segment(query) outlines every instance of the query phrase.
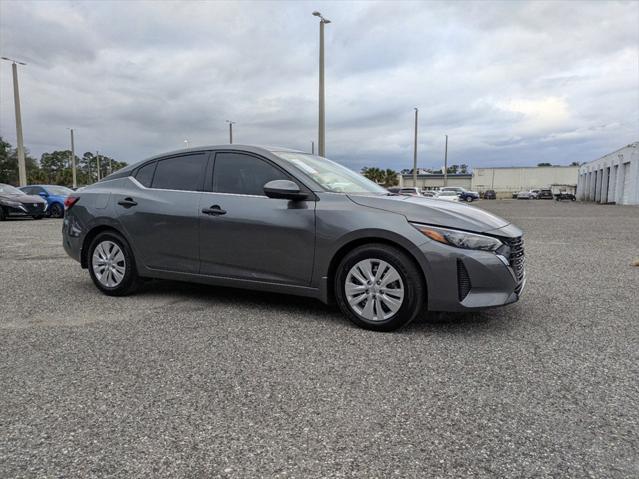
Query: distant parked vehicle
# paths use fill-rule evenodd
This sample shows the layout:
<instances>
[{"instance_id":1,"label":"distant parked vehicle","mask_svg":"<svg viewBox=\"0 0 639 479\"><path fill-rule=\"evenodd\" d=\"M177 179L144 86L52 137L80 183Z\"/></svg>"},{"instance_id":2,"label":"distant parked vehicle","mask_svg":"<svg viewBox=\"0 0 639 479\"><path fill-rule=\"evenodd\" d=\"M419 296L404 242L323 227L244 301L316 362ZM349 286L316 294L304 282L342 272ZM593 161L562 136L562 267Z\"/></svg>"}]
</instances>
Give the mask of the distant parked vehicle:
<instances>
[{"instance_id":1,"label":"distant parked vehicle","mask_svg":"<svg viewBox=\"0 0 639 479\"><path fill-rule=\"evenodd\" d=\"M460 201L460 197L459 196L456 192L452 191L441 191L436 194L434 198L441 200L448 201L458 202Z\"/></svg>"},{"instance_id":2,"label":"distant parked vehicle","mask_svg":"<svg viewBox=\"0 0 639 479\"><path fill-rule=\"evenodd\" d=\"M541 189L536 197L536 199L548 199L552 200L554 198L552 193L550 189Z\"/></svg>"},{"instance_id":3,"label":"distant parked vehicle","mask_svg":"<svg viewBox=\"0 0 639 479\"><path fill-rule=\"evenodd\" d=\"M0 221L12 216L29 216L35 219L40 219L44 217L48 206L46 202L39 196L28 195L19 189L9 185L0 183Z\"/></svg>"},{"instance_id":4,"label":"distant parked vehicle","mask_svg":"<svg viewBox=\"0 0 639 479\"><path fill-rule=\"evenodd\" d=\"M470 202L479 199L479 194L473 191L469 191L462 187L444 187L440 190L441 192L450 191L455 192L459 197L460 200Z\"/></svg>"},{"instance_id":5,"label":"distant parked vehicle","mask_svg":"<svg viewBox=\"0 0 639 479\"><path fill-rule=\"evenodd\" d=\"M532 189L528 192L530 192L530 199L538 199L541 190L537 189Z\"/></svg>"},{"instance_id":6,"label":"distant parked vehicle","mask_svg":"<svg viewBox=\"0 0 639 479\"><path fill-rule=\"evenodd\" d=\"M512 195L512 199L518 199L519 192L513 192Z\"/></svg>"},{"instance_id":7,"label":"distant parked vehicle","mask_svg":"<svg viewBox=\"0 0 639 479\"><path fill-rule=\"evenodd\" d=\"M528 200L533 198L531 192L529 191L520 191L517 195L517 199L523 199Z\"/></svg>"},{"instance_id":8,"label":"distant parked vehicle","mask_svg":"<svg viewBox=\"0 0 639 479\"><path fill-rule=\"evenodd\" d=\"M422 196L427 197L434 197L436 196L436 192L429 190L422 190Z\"/></svg>"},{"instance_id":9,"label":"distant parked vehicle","mask_svg":"<svg viewBox=\"0 0 639 479\"><path fill-rule=\"evenodd\" d=\"M496 198L496 192L493 190L486 190L484 193L483 197L484 199L488 199L495 200Z\"/></svg>"},{"instance_id":10,"label":"distant parked vehicle","mask_svg":"<svg viewBox=\"0 0 639 479\"><path fill-rule=\"evenodd\" d=\"M573 193L565 192L561 192L559 193L554 195L556 201L566 200L575 201L576 201L576 197Z\"/></svg>"},{"instance_id":11,"label":"distant parked vehicle","mask_svg":"<svg viewBox=\"0 0 639 479\"><path fill-rule=\"evenodd\" d=\"M19 188L25 193L31 195L37 195L43 198L48 203L48 215L54 218L60 218L64 217L64 204L67 197L73 193L71 189L63 186L53 185L31 185Z\"/></svg>"},{"instance_id":12,"label":"distant parked vehicle","mask_svg":"<svg viewBox=\"0 0 639 479\"><path fill-rule=\"evenodd\" d=\"M420 191L418 188L412 187L405 187L401 188L397 187L396 187L387 188L389 192L398 194L406 196L424 196Z\"/></svg>"}]
</instances>

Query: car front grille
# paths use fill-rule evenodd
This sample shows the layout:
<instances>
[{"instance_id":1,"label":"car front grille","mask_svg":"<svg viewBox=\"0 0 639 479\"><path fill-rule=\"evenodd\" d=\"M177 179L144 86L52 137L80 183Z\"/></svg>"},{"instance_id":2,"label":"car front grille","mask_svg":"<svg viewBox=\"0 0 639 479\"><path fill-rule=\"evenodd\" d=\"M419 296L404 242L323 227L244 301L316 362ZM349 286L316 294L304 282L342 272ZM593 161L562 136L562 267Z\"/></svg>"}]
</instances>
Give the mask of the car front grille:
<instances>
[{"instance_id":1,"label":"car front grille","mask_svg":"<svg viewBox=\"0 0 639 479\"><path fill-rule=\"evenodd\" d=\"M22 203L23 207L27 210L27 214L30 215L35 215L44 214L44 203Z\"/></svg>"},{"instance_id":2,"label":"car front grille","mask_svg":"<svg viewBox=\"0 0 639 479\"><path fill-rule=\"evenodd\" d=\"M518 288L520 288L525 275L525 265L524 242L523 237L519 237L517 238L503 239L510 248L509 262L518 284Z\"/></svg>"}]
</instances>

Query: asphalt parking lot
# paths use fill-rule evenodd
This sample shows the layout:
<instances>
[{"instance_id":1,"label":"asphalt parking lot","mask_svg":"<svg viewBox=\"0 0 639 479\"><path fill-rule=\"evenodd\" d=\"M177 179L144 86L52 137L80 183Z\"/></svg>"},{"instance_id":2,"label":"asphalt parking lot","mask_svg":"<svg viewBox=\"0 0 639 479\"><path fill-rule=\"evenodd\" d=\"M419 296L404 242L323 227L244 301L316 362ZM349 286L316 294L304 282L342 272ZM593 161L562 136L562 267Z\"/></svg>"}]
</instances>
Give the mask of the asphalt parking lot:
<instances>
[{"instance_id":1,"label":"asphalt parking lot","mask_svg":"<svg viewBox=\"0 0 639 479\"><path fill-rule=\"evenodd\" d=\"M639 257L639 208L544 201L482 201L480 205L516 222L526 233L528 285L520 303L470 316L425 316L398 333L374 333L355 328L333 308L302 298L169 282L152 282L134 297L112 298L98 293L85 270L66 256L61 245L60 220L17 220L0 223L0 477L607 477L639 476L639 268L630 264Z\"/></svg>"}]
</instances>

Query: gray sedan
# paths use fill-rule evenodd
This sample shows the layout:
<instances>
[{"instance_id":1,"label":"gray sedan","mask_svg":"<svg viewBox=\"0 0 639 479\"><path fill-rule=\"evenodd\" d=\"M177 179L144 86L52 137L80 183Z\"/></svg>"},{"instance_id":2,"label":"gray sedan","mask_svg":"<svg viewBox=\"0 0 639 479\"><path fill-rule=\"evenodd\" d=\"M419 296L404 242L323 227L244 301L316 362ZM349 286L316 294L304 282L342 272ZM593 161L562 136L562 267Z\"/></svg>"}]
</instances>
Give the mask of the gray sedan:
<instances>
[{"instance_id":1,"label":"gray sedan","mask_svg":"<svg viewBox=\"0 0 639 479\"><path fill-rule=\"evenodd\" d=\"M389 332L408 323L424 308L435 311L469 311L517 302L525 283L522 231L507 221L475 207L425 198L395 195L358 174L327 159L294 150L233 145L224 145L182 150L153 157L119 171L69 197L63 227L63 245L68 254L88 270L96 287L106 294L117 296L131 293L143 278L161 278L300 295L337 303L346 316L361 327Z\"/></svg>"}]
</instances>

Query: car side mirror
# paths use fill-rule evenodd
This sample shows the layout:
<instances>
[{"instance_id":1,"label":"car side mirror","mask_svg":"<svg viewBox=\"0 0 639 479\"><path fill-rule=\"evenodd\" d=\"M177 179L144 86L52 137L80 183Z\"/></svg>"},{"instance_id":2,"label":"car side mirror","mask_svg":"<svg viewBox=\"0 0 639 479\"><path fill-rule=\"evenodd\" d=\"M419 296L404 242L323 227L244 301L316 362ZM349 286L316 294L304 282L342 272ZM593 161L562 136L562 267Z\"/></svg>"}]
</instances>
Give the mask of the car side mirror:
<instances>
[{"instance_id":1,"label":"car side mirror","mask_svg":"<svg viewBox=\"0 0 639 479\"><path fill-rule=\"evenodd\" d=\"M308 197L307 193L301 191L299 187L295 182L288 180L272 180L264 185L264 192L267 197L277 199L302 200L306 199Z\"/></svg>"}]
</instances>

